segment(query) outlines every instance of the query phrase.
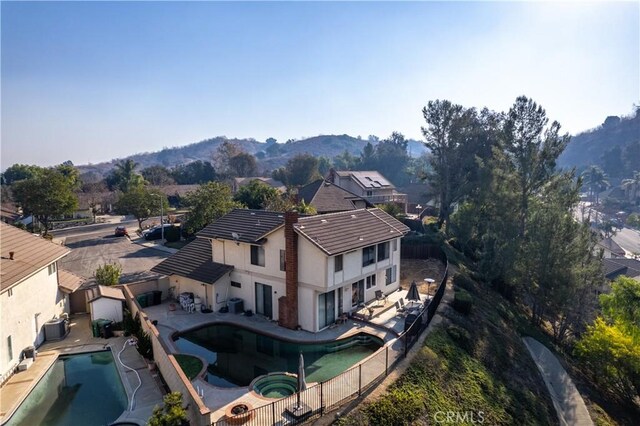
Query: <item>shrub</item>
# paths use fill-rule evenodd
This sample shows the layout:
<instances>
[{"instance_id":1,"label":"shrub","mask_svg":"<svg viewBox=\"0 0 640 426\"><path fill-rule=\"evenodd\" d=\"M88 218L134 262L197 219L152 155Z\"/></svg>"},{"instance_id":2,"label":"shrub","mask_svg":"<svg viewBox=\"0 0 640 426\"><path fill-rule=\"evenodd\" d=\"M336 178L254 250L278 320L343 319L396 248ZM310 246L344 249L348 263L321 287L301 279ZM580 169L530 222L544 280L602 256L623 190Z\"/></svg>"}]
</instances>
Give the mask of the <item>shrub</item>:
<instances>
[{"instance_id":1,"label":"shrub","mask_svg":"<svg viewBox=\"0 0 640 426\"><path fill-rule=\"evenodd\" d=\"M472 355L473 349L473 345L470 333L465 329L459 326L455 325L450 325L446 330L452 340L468 353Z\"/></svg>"},{"instance_id":2,"label":"shrub","mask_svg":"<svg viewBox=\"0 0 640 426\"><path fill-rule=\"evenodd\" d=\"M123 317L123 325L124 331L126 336L133 335L138 335L141 330L141 326L139 318L134 319L131 314L131 312L127 309L125 309Z\"/></svg>"},{"instance_id":3,"label":"shrub","mask_svg":"<svg viewBox=\"0 0 640 426\"><path fill-rule=\"evenodd\" d=\"M475 284L471 278L467 274L459 273L454 276L453 280L453 284L458 287L465 290L473 292L475 291Z\"/></svg>"},{"instance_id":4,"label":"shrub","mask_svg":"<svg viewBox=\"0 0 640 426\"><path fill-rule=\"evenodd\" d=\"M96 283L100 285L111 286L119 283L120 276L122 272L122 267L115 263L111 264L105 264L98 267L94 275L96 280Z\"/></svg>"},{"instance_id":5,"label":"shrub","mask_svg":"<svg viewBox=\"0 0 640 426\"><path fill-rule=\"evenodd\" d=\"M181 236L181 228L176 226L175 226L165 229L164 234L164 235L167 242L176 242L180 240Z\"/></svg>"},{"instance_id":6,"label":"shrub","mask_svg":"<svg viewBox=\"0 0 640 426\"><path fill-rule=\"evenodd\" d=\"M463 314L466 315L470 313L472 304L472 297L466 290L460 290L455 292L453 304L452 305L454 309Z\"/></svg>"},{"instance_id":7,"label":"shrub","mask_svg":"<svg viewBox=\"0 0 640 426\"><path fill-rule=\"evenodd\" d=\"M186 410L182 405L182 396L180 392L172 392L164 396L163 401L163 407L156 406L153 411L153 413L148 422L148 426L181 426L189 424L188 418Z\"/></svg>"},{"instance_id":8,"label":"shrub","mask_svg":"<svg viewBox=\"0 0 640 426\"><path fill-rule=\"evenodd\" d=\"M151 339L149 335L145 332L141 331L137 336L137 349L140 354L145 358L149 360L154 360L153 353L153 349Z\"/></svg>"}]
</instances>

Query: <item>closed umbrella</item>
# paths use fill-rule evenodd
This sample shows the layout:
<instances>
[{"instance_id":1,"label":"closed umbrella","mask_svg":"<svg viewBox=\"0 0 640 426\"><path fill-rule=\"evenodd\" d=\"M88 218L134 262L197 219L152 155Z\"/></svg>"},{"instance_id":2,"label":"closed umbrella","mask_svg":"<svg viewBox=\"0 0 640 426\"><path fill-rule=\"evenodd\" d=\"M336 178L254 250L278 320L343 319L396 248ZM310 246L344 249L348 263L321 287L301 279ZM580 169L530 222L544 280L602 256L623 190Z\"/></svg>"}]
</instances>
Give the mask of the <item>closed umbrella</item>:
<instances>
[{"instance_id":1,"label":"closed umbrella","mask_svg":"<svg viewBox=\"0 0 640 426\"><path fill-rule=\"evenodd\" d=\"M304 359L302 353L300 353L297 380L297 408L301 407L300 395L302 391L307 389L305 378L304 365Z\"/></svg>"},{"instance_id":2,"label":"closed umbrella","mask_svg":"<svg viewBox=\"0 0 640 426\"><path fill-rule=\"evenodd\" d=\"M408 291L407 298L410 301L419 301L421 300L418 291L417 285L415 281L412 281L412 282Z\"/></svg>"}]
</instances>

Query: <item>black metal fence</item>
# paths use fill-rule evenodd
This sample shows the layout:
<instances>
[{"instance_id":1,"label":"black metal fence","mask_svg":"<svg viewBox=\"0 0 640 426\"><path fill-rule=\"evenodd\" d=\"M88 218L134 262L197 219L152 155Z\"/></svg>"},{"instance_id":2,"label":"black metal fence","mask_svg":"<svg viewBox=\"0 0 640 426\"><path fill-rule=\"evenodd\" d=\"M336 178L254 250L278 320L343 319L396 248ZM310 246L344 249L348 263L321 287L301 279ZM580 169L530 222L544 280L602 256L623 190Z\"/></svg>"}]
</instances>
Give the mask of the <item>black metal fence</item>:
<instances>
[{"instance_id":1,"label":"black metal fence","mask_svg":"<svg viewBox=\"0 0 640 426\"><path fill-rule=\"evenodd\" d=\"M407 258L425 258L432 257L443 259L446 265L445 273L434 296L419 310L415 322L404 332L358 364L329 380L312 385L302 392L275 401L242 414L242 419L231 419L224 417L211 425L216 426L224 426L238 424L261 426L299 424L318 417L340 406L349 400L359 396L381 381L407 354L430 323L443 296L448 278L448 265L445 255L436 248L427 245L428 249L420 249L407 253ZM402 256L406 249L402 246Z\"/></svg>"}]
</instances>

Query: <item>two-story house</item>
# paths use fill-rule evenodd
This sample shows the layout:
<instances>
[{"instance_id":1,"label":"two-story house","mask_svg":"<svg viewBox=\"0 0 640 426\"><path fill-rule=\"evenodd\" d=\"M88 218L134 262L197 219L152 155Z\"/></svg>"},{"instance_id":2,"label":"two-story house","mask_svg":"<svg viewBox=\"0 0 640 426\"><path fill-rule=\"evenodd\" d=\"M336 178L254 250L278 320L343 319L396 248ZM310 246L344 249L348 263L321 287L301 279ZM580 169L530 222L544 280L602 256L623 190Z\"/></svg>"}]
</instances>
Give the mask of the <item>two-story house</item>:
<instances>
[{"instance_id":1,"label":"two-story house","mask_svg":"<svg viewBox=\"0 0 640 426\"><path fill-rule=\"evenodd\" d=\"M347 190L365 199L374 205L393 203L400 205L405 213L407 212L407 198L406 194L399 193L393 184L381 174L376 171L338 171L331 169L327 177L327 180L338 186Z\"/></svg>"},{"instance_id":2,"label":"two-story house","mask_svg":"<svg viewBox=\"0 0 640 426\"><path fill-rule=\"evenodd\" d=\"M63 313L68 312L69 300L68 295L78 289L82 282L81 278L69 272L58 269L57 262L71 251L66 248L4 223L0 223L1 270L0 281L0 372L2 381L9 377L19 363L22 350L30 346L38 346L45 340L44 323L54 318L59 318Z\"/></svg>"},{"instance_id":3,"label":"two-story house","mask_svg":"<svg viewBox=\"0 0 640 426\"><path fill-rule=\"evenodd\" d=\"M278 321L280 325L290 328L301 328L310 331L318 331L334 323L340 314L354 311L362 304L374 299L376 289L388 294L399 287L400 261L400 238L408 232L407 227L381 210L372 208L321 215L300 217L295 213L284 213L256 210L234 210L198 233L196 240L151 270L168 276L177 293L192 292L208 306L217 310L227 305L231 298L241 298L245 309Z\"/></svg>"},{"instance_id":4,"label":"two-story house","mask_svg":"<svg viewBox=\"0 0 640 426\"><path fill-rule=\"evenodd\" d=\"M296 197L299 202L303 201L314 208L318 214L323 214L374 207L375 206L363 198L344 189L324 179L319 179L306 185L299 189Z\"/></svg>"}]
</instances>

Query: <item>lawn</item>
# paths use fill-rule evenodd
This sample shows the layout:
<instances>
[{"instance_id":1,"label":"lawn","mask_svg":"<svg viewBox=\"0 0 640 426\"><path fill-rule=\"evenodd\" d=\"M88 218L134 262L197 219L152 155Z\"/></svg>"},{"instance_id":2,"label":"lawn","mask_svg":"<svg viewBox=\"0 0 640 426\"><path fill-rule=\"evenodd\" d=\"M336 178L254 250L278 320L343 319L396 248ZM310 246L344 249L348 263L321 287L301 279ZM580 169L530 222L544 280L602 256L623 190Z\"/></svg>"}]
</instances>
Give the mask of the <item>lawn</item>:
<instances>
[{"instance_id":1,"label":"lawn","mask_svg":"<svg viewBox=\"0 0 640 426\"><path fill-rule=\"evenodd\" d=\"M192 380L199 374L203 367L203 362L198 358L190 355L182 354L176 354L175 357L178 363L189 380Z\"/></svg>"}]
</instances>

